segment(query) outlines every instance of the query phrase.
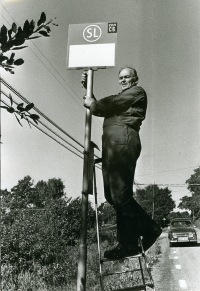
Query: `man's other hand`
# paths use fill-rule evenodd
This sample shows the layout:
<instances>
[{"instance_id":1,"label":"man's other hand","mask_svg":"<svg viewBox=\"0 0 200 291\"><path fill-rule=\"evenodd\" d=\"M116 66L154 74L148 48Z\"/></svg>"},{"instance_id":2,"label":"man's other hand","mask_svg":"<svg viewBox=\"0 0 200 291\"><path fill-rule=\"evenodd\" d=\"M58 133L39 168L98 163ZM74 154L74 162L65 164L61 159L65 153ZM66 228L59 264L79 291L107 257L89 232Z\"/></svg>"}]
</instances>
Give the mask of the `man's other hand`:
<instances>
[{"instance_id":1,"label":"man's other hand","mask_svg":"<svg viewBox=\"0 0 200 291\"><path fill-rule=\"evenodd\" d=\"M84 101L84 105L86 108L90 108L90 106L93 102L97 101L96 100L94 96L93 97L85 96L83 97Z\"/></svg>"},{"instance_id":2,"label":"man's other hand","mask_svg":"<svg viewBox=\"0 0 200 291\"><path fill-rule=\"evenodd\" d=\"M87 76L87 71L84 71L81 76L81 83L84 88L87 89L87 78L88 74Z\"/></svg>"}]
</instances>

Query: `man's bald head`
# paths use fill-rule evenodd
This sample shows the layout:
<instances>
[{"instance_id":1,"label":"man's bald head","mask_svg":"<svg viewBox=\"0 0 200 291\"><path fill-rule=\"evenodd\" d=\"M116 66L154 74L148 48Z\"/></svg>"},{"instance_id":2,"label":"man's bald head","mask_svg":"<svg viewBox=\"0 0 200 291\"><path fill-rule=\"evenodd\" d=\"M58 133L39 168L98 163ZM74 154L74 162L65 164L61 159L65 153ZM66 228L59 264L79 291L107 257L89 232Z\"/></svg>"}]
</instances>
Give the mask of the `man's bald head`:
<instances>
[{"instance_id":1,"label":"man's bald head","mask_svg":"<svg viewBox=\"0 0 200 291\"><path fill-rule=\"evenodd\" d=\"M128 66L121 69L120 68L119 75L119 82L121 86L122 90L123 91L133 86L136 86L138 82L139 78L138 79L137 71L133 68Z\"/></svg>"}]
</instances>

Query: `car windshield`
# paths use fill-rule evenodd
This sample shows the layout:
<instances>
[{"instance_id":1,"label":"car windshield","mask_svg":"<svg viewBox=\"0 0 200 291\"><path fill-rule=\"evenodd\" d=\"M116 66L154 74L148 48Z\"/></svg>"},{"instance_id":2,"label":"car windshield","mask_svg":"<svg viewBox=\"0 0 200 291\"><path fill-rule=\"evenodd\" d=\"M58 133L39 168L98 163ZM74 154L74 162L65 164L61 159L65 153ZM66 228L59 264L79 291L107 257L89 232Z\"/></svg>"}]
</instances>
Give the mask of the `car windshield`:
<instances>
[{"instance_id":1,"label":"car windshield","mask_svg":"<svg viewBox=\"0 0 200 291\"><path fill-rule=\"evenodd\" d=\"M191 226L191 222L189 221L174 221L173 223L172 221L172 226L175 227L187 227Z\"/></svg>"}]
</instances>

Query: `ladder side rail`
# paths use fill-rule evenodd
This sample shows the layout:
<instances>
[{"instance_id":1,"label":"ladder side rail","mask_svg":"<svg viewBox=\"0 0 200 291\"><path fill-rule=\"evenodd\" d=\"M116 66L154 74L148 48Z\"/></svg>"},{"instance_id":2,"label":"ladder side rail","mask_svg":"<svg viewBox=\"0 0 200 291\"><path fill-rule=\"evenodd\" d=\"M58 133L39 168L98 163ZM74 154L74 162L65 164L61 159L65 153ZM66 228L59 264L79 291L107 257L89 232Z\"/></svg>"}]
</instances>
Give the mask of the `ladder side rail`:
<instances>
[{"instance_id":1,"label":"ladder side rail","mask_svg":"<svg viewBox=\"0 0 200 291\"><path fill-rule=\"evenodd\" d=\"M139 257L138 256L140 268L141 272L143 285L145 285L145 279L143 270L142 265L141 258ZM146 286L145 289L146 291Z\"/></svg>"},{"instance_id":2,"label":"ladder side rail","mask_svg":"<svg viewBox=\"0 0 200 291\"><path fill-rule=\"evenodd\" d=\"M125 271L114 272L102 274L104 276L114 275L118 274L129 273L130 272L141 271L141 270L139 267L138 269L134 269Z\"/></svg>"},{"instance_id":3,"label":"ladder side rail","mask_svg":"<svg viewBox=\"0 0 200 291\"><path fill-rule=\"evenodd\" d=\"M150 282L154 289L155 291L154 283L150 268L149 269L149 265L144 251L142 241L142 237L139 237L139 241L142 251L143 256L145 263L146 267L150 280Z\"/></svg>"},{"instance_id":4,"label":"ladder side rail","mask_svg":"<svg viewBox=\"0 0 200 291\"><path fill-rule=\"evenodd\" d=\"M95 204L96 223L97 239L98 250L99 258L99 267L100 277L100 281L101 291L104 291L103 282L102 268L101 255L100 243L99 232L99 227L98 214L98 210L97 193L96 178L95 163L94 161L93 171L94 187Z\"/></svg>"}]
</instances>

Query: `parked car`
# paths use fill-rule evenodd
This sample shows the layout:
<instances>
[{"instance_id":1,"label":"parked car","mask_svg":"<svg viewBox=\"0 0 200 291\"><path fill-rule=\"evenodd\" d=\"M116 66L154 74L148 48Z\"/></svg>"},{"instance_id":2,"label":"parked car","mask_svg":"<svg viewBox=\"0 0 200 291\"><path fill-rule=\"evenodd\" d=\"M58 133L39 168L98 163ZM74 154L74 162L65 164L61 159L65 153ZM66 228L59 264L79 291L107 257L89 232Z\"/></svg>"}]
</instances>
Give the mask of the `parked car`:
<instances>
[{"instance_id":1,"label":"parked car","mask_svg":"<svg viewBox=\"0 0 200 291\"><path fill-rule=\"evenodd\" d=\"M170 247L177 243L188 243L197 244L197 235L195 229L194 230L195 226L193 224L191 219L187 218L175 218L177 219L172 219L170 222L169 230L168 234L169 244Z\"/></svg>"}]
</instances>

